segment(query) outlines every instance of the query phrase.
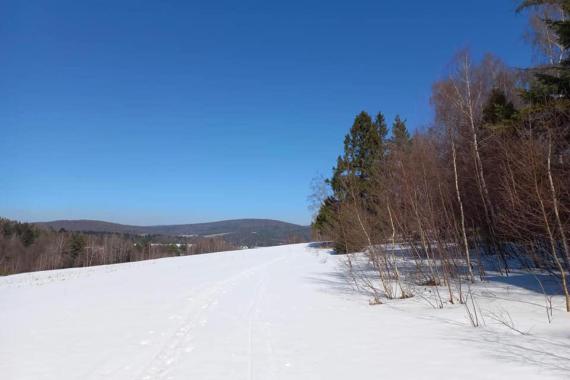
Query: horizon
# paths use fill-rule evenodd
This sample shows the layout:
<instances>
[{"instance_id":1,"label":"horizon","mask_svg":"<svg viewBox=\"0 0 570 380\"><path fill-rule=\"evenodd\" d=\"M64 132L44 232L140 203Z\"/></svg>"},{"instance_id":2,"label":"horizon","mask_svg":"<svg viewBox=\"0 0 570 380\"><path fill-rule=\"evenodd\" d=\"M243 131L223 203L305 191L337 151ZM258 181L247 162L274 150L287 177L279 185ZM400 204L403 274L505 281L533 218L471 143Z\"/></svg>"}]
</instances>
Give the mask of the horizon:
<instances>
[{"instance_id":1,"label":"horizon","mask_svg":"<svg viewBox=\"0 0 570 380\"><path fill-rule=\"evenodd\" d=\"M35 224L35 223L42 224L61 222L98 222L114 224L125 226L140 227L158 227L188 225L211 224L227 222L240 221L271 221L292 224L304 227L309 227L309 225L302 225L282 220L263 218L237 218L235 219L213 220L204 222L182 223L171 224L149 225L145 225L127 224L111 221L105 220L83 219L60 219L54 220L32 221L21 221L23 222Z\"/></svg>"},{"instance_id":2,"label":"horizon","mask_svg":"<svg viewBox=\"0 0 570 380\"><path fill-rule=\"evenodd\" d=\"M282 4L216 2L141 4L133 1L84 4L69 1L45 2L7 2L0 42L9 53L0 57L3 87L6 107L0 108L1 148L0 216L27 222L85 219L135 225L191 224L234 219L274 219L302 225L312 222L307 200L312 177L331 175L331 164L342 151L342 140L360 110L385 113L389 125L398 113L412 131L428 127L433 119L429 99L432 83L442 76L455 51L468 46L476 58L493 51L511 67L529 67L531 50L523 37L528 17L515 14L513 2L486 1L459 5L449 0L437 4L360 1L348 5L336 0L325 5L295 1Z\"/></svg>"}]
</instances>

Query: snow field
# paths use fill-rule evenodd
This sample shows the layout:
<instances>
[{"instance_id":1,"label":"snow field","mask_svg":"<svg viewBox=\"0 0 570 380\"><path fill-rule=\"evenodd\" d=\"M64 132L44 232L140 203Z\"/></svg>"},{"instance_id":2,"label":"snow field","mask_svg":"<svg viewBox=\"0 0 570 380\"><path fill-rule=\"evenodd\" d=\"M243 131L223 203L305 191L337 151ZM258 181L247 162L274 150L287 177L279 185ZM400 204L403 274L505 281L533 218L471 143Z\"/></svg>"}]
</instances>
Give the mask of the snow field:
<instances>
[{"instance_id":1,"label":"snow field","mask_svg":"<svg viewBox=\"0 0 570 380\"><path fill-rule=\"evenodd\" d=\"M558 308L560 297L554 296L555 311L553 324L547 324L543 296L526 289L499 282L486 282L475 287L482 311L499 319L509 316L520 330L529 333L524 336L488 317L484 328L471 328L462 305L449 305L441 310L435 310L419 297L370 307L367 296L354 291L350 286L339 262L343 258L304 244L164 259L117 265L24 274L0 278L0 372L2 378L10 380L71 379L260 379L459 379L570 379L570 318Z\"/></svg>"}]
</instances>

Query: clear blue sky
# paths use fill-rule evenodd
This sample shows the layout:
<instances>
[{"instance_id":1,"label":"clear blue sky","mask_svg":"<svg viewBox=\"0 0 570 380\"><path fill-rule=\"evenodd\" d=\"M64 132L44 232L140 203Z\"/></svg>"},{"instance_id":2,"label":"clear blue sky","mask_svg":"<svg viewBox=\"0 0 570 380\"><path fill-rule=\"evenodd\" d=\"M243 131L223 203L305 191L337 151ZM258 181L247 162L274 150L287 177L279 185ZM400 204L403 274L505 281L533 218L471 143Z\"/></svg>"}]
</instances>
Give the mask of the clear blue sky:
<instances>
[{"instance_id":1,"label":"clear blue sky","mask_svg":"<svg viewBox=\"0 0 570 380\"><path fill-rule=\"evenodd\" d=\"M191 1L174 0L122 1L3 0L0 5L0 216L29 221L86 218L144 225L252 217L272 218L305 224L311 222L307 204L311 178L320 173L328 175L341 149L343 137L359 110L383 111L390 120L399 112L414 130L430 122L429 89L458 49L469 46L477 56L486 51L495 52L510 65L522 67L531 63L531 50L523 39L527 17L514 14L514 0L458 0L282 1Z\"/></svg>"}]
</instances>

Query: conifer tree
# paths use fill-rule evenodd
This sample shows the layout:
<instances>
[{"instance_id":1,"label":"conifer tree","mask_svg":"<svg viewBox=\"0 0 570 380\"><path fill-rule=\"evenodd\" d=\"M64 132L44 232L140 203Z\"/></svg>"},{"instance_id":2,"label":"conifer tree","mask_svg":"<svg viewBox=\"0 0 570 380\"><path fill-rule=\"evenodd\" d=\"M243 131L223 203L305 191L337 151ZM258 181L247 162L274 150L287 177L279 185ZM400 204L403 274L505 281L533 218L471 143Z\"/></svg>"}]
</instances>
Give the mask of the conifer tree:
<instances>
[{"instance_id":1,"label":"conifer tree","mask_svg":"<svg viewBox=\"0 0 570 380\"><path fill-rule=\"evenodd\" d=\"M508 123L512 121L516 114L516 110L512 102L508 101L506 96L503 91L495 88L492 91L482 111L482 120L484 124L495 126L502 123Z\"/></svg>"},{"instance_id":2,"label":"conifer tree","mask_svg":"<svg viewBox=\"0 0 570 380\"><path fill-rule=\"evenodd\" d=\"M385 155L385 142L388 129L383 114L379 113L373 122L369 114L363 111L356 118L349 132L346 136L344 142L344 155L337 160L337 165L333 170L333 176L330 182L334 193L338 200L343 200L346 195L346 188L349 183L356 188L356 192L361 195L365 193L375 169L380 163Z\"/></svg>"},{"instance_id":3,"label":"conifer tree","mask_svg":"<svg viewBox=\"0 0 570 380\"><path fill-rule=\"evenodd\" d=\"M74 261L78 258L80 254L82 254L84 249L86 245L86 241L84 236L81 234L76 234L74 233L71 237L69 244L69 252L71 260Z\"/></svg>"},{"instance_id":4,"label":"conifer tree","mask_svg":"<svg viewBox=\"0 0 570 380\"><path fill-rule=\"evenodd\" d=\"M567 53L570 48L570 21L567 16L560 19L545 19L543 20L547 27L556 35L558 43L561 47L561 59L559 63L533 69L535 73L536 82L532 83L530 91L525 91L525 96L527 100L533 103L542 103L554 99L570 99L570 60ZM559 7L562 13L566 15L570 14L570 0L525 0L518 7L519 11L529 8L550 5L554 5Z\"/></svg>"},{"instance_id":5,"label":"conifer tree","mask_svg":"<svg viewBox=\"0 0 570 380\"><path fill-rule=\"evenodd\" d=\"M321 206L312 227L317 231L322 231L338 228L338 210L347 202L355 202L361 205L369 212L371 188L375 174L381 166L387 151L386 147L388 128L383 114L379 112L373 121L369 114L364 111L357 115L351 128L344 140L344 154L337 158L337 163L333 170L333 175L327 182L331 187L333 195L325 200ZM338 251L345 251L343 242L335 241Z\"/></svg>"},{"instance_id":6,"label":"conifer tree","mask_svg":"<svg viewBox=\"0 0 570 380\"><path fill-rule=\"evenodd\" d=\"M392 129L392 141L396 147L401 148L408 146L411 142L411 138L407 128L405 120L402 120L398 114L395 119Z\"/></svg>"}]
</instances>

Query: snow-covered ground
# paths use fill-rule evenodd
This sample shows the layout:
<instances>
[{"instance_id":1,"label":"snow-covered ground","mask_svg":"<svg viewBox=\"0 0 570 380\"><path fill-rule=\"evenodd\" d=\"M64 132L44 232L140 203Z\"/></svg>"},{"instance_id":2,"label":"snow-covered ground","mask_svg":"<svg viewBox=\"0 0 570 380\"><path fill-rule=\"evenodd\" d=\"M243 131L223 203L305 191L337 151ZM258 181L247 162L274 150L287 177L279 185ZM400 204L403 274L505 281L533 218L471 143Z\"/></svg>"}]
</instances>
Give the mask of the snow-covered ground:
<instances>
[{"instance_id":1,"label":"snow-covered ground","mask_svg":"<svg viewBox=\"0 0 570 380\"><path fill-rule=\"evenodd\" d=\"M7 380L76 379L263 379L344 379L570 379L570 319L563 311L555 310L553 324L547 324L543 295L499 280L476 285L481 311L508 319L507 311L518 329L529 334L522 335L487 317L485 327L471 328L462 305L451 305L436 311L419 297L370 307L367 296L351 290L339 264L340 256L303 244L116 265L25 274L0 278L0 378ZM553 302L558 309L562 298L555 296Z\"/></svg>"}]
</instances>

